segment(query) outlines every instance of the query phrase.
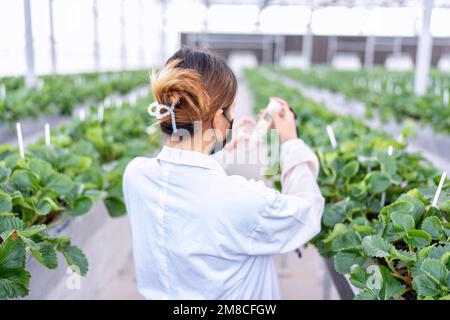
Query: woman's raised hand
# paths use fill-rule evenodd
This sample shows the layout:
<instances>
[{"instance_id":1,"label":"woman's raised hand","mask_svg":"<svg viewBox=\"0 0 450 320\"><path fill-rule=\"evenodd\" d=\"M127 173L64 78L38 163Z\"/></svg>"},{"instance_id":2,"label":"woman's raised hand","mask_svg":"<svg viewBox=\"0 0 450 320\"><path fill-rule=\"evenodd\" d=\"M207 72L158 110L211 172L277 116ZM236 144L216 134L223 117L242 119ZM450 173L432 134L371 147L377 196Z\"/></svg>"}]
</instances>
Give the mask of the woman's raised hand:
<instances>
[{"instance_id":1,"label":"woman's raised hand","mask_svg":"<svg viewBox=\"0 0 450 320\"><path fill-rule=\"evenodd\" d=\"M282 107L281 112L275 112L270 110L266 110L268 111L272 117L272 127L278 130L280 138L281 143L298 138L296 124L295 116L291 109L286 101L278 97L272 97L269 99L277 101Z\"/></svg>"}]
</instances>

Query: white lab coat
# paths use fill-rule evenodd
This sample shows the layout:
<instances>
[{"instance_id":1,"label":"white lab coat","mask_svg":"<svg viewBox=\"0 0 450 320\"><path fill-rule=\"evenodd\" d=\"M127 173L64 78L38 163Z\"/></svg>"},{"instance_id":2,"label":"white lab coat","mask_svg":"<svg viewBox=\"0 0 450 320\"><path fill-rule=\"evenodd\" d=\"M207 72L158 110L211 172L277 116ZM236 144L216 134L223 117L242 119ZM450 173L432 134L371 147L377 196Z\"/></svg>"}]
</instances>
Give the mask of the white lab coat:
<instances>
[{"instance_id":1,"label":"white lab coat","mask_svg":"<svg viewBox=\"0 0 450 320\"><path fill-rule=\"evenodd\" d=\"M281 145L280 163L282 170L281 178L283 194L265 186L262 181L249 180L240 176L228 176L218 161L211 156L198 152L172 148L165 146L156 158L137 157L128 164L123 177L123 190L127 209L132 228L134 256L138 289L146 299L281 299L273 255L291 251L306 243L319 232L324 200L316 182L319 166L316 156L301 139L287 141Z\"/></svg>"}]
</instances>

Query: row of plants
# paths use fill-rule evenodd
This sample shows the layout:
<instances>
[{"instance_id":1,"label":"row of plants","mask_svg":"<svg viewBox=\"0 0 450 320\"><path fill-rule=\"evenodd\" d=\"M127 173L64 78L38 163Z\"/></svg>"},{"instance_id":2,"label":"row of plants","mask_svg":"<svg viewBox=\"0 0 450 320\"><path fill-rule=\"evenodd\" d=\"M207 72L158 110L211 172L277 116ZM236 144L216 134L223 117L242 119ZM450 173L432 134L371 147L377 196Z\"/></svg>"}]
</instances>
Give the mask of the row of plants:
<instances>
[{"instance_id":1,"label":"row of plants","mask_svg":"<svg viewBox=\"0 0 450 320\"><path fill-rule=\"evenodd\" d=\"M420 96L416 96L413 90L414 74L410 72L389 72L381 69L358 71L343 71L322 67L317 67L307 71L295 69L283 69L275 66L273 70L309 85L344 94L347 98L359 100L366 105L366 117L371 118L376 109L384 122L394 119L399 123L409 119L413 120L424 126L427 125L433 127L436 132L450 133L450 76L434 71L430 75L430 84L427 94Z\"/></svg>"},{"instance_id":2,"label":"row of plants","mask_svg":"<svg viewBox=\"0 0 450 320\"><path fill-rule=\"evenodd\" d=\"M348 275L351 283L360 290L355 299L450 299L450 181L446 179L437 206L430 206L442 174L418 153L410 153L405 150L406 146L385 133L371 129L352 117L342 117L328 111L322 106L304 97L296 90L286 87L280 82L266 79L260 69L247 70L246 77L253 94L256 109L266 105L269 97L274 95L284 97L298 114L298 125L301 138L315 150L321 166L318 182L326 201L320 234L311 241L323 257L333 258L336 271ZM326 129L327 124L333 128L338 144L336 148L332 148ZM274 175L275 186L281 190L278 176Z\"/></svg>"},{"instance_id":3,"label":"row of plants","mask_svg":"<svg viewBox=\"0 0 450 320\"><path fill-rule=\"evenodd\" d=\"M76 119L66 125L51 131L51 143L48 147L42 139L26 149L25 157L21 158L17 149L9 145L0 145L0 299L22 297L28 295L30 275L26 268L26 258L32 256L49 269L55 269L58 265L57 253L61 253L70 267L82 276L88 272L88 262L83 252L66 237L54 237L49 235L46 230L71 217L77 217L88 213L96 201L102 200L110 216L117 217L124 215L126 210L122 193L122 176L126 165L133 157L153 152L159 146L159 136L148 131L151 124L144 104L150 100L146 97L138 100L137 105L124 104L105 108L102 122L97 119L98 108L93 108L83 121Z\"/></svg>"},{"instance_id":4,"label":"row of plants","mask_svg":"<svg viewBox=\"0 0 450 320\"><path fill-rule=\"evenodd\" d=\"M28 118L37 118L41 116L57 114L66 115L70 115L74 107L85 102L99 102L115 93L120 94L124 94L148 82L148 74L144 71L123 71L119 72L112 72L92 73L69 75L55 75L38 77L38 85L32 88L26 88L24 85L23 77L12 77L0 79L0 123L5 123L10 125L21 119Z\"/></svg>"}]
</instances>

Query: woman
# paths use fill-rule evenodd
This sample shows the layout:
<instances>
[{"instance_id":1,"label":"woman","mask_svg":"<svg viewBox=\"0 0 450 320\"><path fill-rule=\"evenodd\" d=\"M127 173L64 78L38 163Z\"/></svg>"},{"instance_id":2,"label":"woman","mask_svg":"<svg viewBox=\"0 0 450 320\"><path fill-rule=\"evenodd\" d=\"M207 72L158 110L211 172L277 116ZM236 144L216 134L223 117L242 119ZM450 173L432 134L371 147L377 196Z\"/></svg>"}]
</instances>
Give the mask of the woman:
<instances>
[{"instance_id":1,"label":"woman","mask_svg":"<svg viewBox=\"0 0 450 320\"><path fill-rule=\"evenodd\" d=\"M228 176L215 158L209 155L225 145L227 133L232 126L237 83L234 74L222 59L206 51L183 48L174 54L158 74L153 76L152 89L156 102L149 107L150 114L155 115L166 138L166 143L161 152L154 158L137 157L128 164L123 179L123 191L132 229L135 264L139 291L146 299L280 299L280 294L273 255L291 251L306 243L319 232L324 200L315 181L319 168L316 156L297 136L294 116L286 102L278 98L284 109L279 113L272 113L273 125L279 132L281 147L280 163L283 195L261 183L238 176Z\"/></svg>"}]
</instances>

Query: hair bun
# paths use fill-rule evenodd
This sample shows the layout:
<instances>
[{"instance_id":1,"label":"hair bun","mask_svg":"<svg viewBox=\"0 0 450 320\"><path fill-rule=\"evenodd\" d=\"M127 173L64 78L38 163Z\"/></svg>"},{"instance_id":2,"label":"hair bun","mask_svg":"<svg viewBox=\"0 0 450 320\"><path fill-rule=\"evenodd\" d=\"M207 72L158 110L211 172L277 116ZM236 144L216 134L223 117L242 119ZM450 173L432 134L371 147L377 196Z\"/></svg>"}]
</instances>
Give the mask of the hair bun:
<instances>
[{"instance_id":1,"label":"hair bun","mask_svg":"<svg viewBox=\"0 0 450 320\"><path fill-rule=\"evenodd\" d=\"M158 72L151 75L151 84L153 95L158 102L167 105L172 105L174 102L176 106L174 111L178 122L191 122L202 119L204 113L208 111L209 99L202 84L202 80L200 74L195 70L178 68L177 66L182 62L179 58L167 64ZM161 122L171 121L168 119L162 119Z\"/></svg>"},{"instance_id":2,"label":"hair bun","mask_svg":"<svg viewBox=\"0 0 450 320\"><path fill-rule=\"evenodd\" d=\"M193 135L193 126L195 121L202 121L204 127L210 127L215 115L218 110L232 106L237 92L237 81L232 71L227 65L224 59L206 50L193 49L188 47L183 47L172 56L161 70L151 76L151 85L154 97L158 103L170 106L175 102L174 112L177 127L187 129ZM168 134L172 133L171 118L167 116L159 120L162 131Z\"/></svg>"}]
</instances>

